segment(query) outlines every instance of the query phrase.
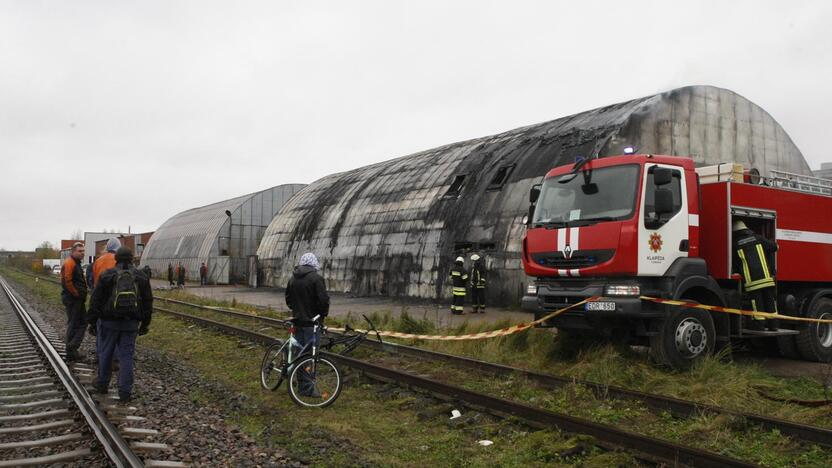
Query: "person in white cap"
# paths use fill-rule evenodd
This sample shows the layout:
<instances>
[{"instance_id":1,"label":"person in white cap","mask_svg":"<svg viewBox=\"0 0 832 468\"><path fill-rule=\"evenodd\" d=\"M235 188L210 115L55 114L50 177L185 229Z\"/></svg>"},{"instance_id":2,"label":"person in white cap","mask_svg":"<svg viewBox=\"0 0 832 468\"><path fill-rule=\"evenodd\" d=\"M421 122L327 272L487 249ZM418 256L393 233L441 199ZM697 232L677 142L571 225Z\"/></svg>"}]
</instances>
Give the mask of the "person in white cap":
<instances>
[{"instance_id":1,"label":"person in white cap","mask_svg":"<svg viewBox=\"0 0 832 468\"><path fill-rule=\"evenodd\" d=\"M460 256L456 258L455 262L450 271L450 277L452 281L452 291L453 295L452 299L451 310L452 314L459 315L464 314L464 304L466 293L466 284L468 277L468 275L464 267L464 258Z\"/></svg>"},{"instance_id":2,"label":"person in white cap","mask_svg":"<svg viewBox=\"0 0 832 468\"><path fill-rule=\"evenodd\" d=\"M470 255L470 260L473 262L470 277L470 284L472 296L472 301L473 313L485 313L485 290L486 286L485 269L481 257L477 254Z\"/></svg>"}]
</instances>

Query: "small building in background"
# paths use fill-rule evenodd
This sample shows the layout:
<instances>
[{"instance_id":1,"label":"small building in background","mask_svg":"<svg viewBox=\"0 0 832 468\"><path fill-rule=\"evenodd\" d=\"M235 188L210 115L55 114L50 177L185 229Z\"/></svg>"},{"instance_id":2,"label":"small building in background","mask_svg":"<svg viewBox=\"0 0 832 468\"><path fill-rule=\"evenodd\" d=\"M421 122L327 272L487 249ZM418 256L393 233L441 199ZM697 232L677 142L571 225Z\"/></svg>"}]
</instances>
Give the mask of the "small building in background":
<instances>
[{"instance_id":1,"label":"small building in background","mask_svg":"<svg viewBox=\"0 0 832 468\"><path fill-rule=\"evenodd\" d=\"M125 234L119 233L95 232L84 232L85 258L82 264L85 265L92 262L105 251L103 248L98 248L97 241L104 240L106 245L106 240L112 237L117 237Z\"/></svg>"},{"instance_id":2,"label":"small building in background","mask_svg":"<svg viewBox=\"0 0 832 468\"><path fill-rule=\"evenodd\" d=\"M139 264L145 247L154 233L152 232L145 232L147 233L129 234L114 234L107 238L96 241L95 245L96 257L105 251L107 243L111 237L115 237L120 241L121 246L129 248L134 254L134 261Z\"/></svg>"},{"instance_id":3,"label":"small building in background","mask_svg":"<svg viewBox=\"0 0 832 468\"><path fill-rule=\"evenodd\" d=\"M821 164L820 170L813 170L813 176L832 180L832 162L826 162Z\"/></svg>"}]
</instances>

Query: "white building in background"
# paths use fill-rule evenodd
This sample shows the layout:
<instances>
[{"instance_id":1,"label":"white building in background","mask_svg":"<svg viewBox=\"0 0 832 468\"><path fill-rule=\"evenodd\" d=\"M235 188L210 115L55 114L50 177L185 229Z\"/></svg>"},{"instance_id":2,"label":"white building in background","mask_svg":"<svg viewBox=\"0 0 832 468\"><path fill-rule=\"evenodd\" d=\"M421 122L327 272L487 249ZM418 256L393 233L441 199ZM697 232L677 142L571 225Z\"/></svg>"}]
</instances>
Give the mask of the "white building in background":
<instances>
[{"instance_id":1,"label":"white building in background","mask_svg":"<svg viewBox=\"0 0 832 468\"><path fill-rule=\"evenodd\" d=\"M821 164L820 170L814 170L813 172L814 176L827 179L832 179L832 162L826 162Z\"/></svg>"}]
</instances>

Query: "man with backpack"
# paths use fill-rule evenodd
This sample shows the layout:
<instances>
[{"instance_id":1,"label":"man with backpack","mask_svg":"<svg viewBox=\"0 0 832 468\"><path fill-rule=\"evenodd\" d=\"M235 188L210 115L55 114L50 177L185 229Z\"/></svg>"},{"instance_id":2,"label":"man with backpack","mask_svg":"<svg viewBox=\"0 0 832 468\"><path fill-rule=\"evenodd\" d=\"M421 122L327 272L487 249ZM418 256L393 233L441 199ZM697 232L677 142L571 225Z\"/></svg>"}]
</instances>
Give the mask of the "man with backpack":
<instances>
[{"instance_id":1,"label":"man with backpack","mask_svg":"<svg viewBox=\"0 0 832 468\"><path fill-rule=\"evenodd\" d=\"M137 336L146 334L151 320L153 298L149 281L143 272L135 268L132 262L133 254L129 248L123 247L118 249L115 257L117 265L101 274L93 292L88 317L89 331L98 338L97 348L99 355L98 376L94 386L99 393L106 393L110 382L114 354L118 356L120 364L119 368L118 385L119 398L122 403L128 402L131 398L133 382L133 358Z\"/></svg>"}]
</instances>

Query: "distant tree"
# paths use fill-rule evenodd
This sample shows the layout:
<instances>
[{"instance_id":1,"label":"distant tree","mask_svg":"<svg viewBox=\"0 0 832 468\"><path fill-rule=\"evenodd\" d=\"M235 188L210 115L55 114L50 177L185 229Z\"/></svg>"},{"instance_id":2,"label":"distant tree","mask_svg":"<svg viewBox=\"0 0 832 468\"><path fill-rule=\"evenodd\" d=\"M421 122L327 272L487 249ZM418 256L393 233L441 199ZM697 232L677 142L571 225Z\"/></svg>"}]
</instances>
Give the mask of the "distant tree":
<instances>
[{"instance_id":1,"label":"distant tree","mask_svg":"<svg viewBox=\"0 0 832 468\"><path fill-rule=\"evenodd\" d=\"M60 258L60 253L51 242L47 241L43 241L35 250L35 258L40 259L53 259Z\"/></svg>"},{"instance_id":2,"label":"distant tree","mask_svg":"<svg viewBox=\"0 0 832 468\"><path fill-rule=\"evenodd\" d=\"M76 228L70 235L69 239L74 240L80 240L84 238L84 234L80 228Z\"/></svg>"}]
</instances>

